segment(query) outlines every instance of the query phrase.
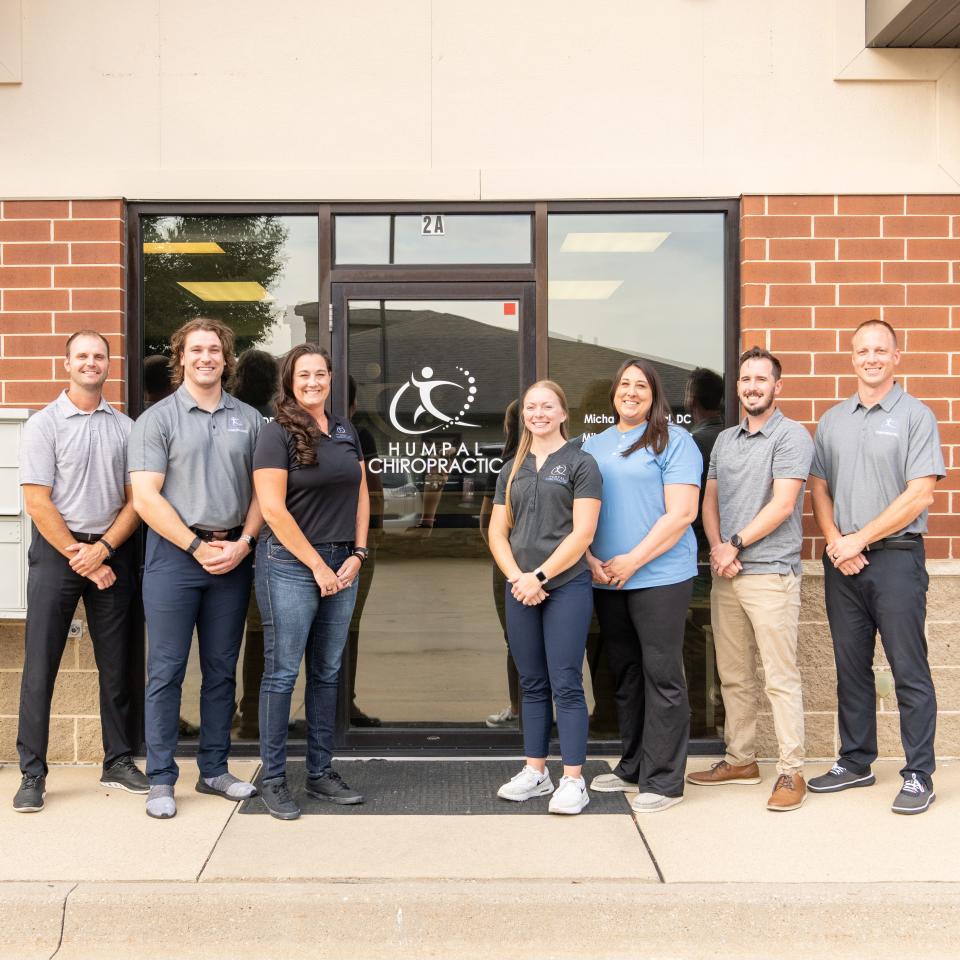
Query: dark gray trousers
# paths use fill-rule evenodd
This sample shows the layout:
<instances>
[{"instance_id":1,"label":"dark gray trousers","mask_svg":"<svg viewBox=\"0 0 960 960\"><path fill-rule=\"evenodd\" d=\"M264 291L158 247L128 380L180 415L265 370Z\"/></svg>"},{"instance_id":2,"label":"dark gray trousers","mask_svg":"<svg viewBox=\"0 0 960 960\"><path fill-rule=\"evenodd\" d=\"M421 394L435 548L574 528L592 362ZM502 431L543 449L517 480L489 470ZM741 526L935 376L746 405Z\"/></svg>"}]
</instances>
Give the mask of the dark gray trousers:
<instances>
[{"instance_id":1,"label":"dark gray trousers","mask_svg":"<svg viewBox=\"0 0 960 960\"><path fill-rule=\"evenodd\" d=\"M900 716L900 731L906 762L902 772L915 771L930 783L935 767L934 743L937 711L936 696L927 657L925 625L928 578L922 541L917 539L908 549L887 549L868 552L869 566L854 576L844 576L824 557L826 607L832 635L836 665L841 764L856 772L865 774L878 755L875 682L872 667L878 630L893 675Z\"/></svg>"},{"instance_id":2,"label":"dark gray trousers","mask_svg":"<svg viewBox=\"0 0 960 960\"><path fill-rule=\"evenodd\" d=\"M83 599L99 677L99 697L105 768L117 759L133 751L127 732L130 706L128 675L130 656L129 618L135 594L135 546L132 538L120 546L110 564L116 575L116 583L101 592L92 581L73 572L66 558L34 530L28 557L28 599L17 745L22 773L46 776L51 701L70 626L80 599Z\"/></svg>"}]
</instances>

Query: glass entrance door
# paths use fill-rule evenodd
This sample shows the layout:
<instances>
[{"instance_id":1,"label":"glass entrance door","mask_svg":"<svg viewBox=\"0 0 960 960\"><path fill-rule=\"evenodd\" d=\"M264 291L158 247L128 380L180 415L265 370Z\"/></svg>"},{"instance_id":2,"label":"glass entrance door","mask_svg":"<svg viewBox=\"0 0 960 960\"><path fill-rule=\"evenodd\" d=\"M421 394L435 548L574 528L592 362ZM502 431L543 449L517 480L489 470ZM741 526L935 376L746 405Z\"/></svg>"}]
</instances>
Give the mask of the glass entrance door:
<instances>
[{"instance_id":1,"label":"glass entrance door","mask_svg":"<svg viewBox=\"0 0 960 960\"><path fill-rule=\"evenodd\" d=\"M533 380L533 284L333 284L335 370L348 372L339 382L338 399L358 429L363 443L371 495L371 556L363 568L343 678L340 721L348 743L430 747L519 744L519 727L516 717L516 676L510 665L503 625L502 581L488 552L485 536L497 476L510 440L509 412L525 383Z\"/></svg>"}]
</instances>

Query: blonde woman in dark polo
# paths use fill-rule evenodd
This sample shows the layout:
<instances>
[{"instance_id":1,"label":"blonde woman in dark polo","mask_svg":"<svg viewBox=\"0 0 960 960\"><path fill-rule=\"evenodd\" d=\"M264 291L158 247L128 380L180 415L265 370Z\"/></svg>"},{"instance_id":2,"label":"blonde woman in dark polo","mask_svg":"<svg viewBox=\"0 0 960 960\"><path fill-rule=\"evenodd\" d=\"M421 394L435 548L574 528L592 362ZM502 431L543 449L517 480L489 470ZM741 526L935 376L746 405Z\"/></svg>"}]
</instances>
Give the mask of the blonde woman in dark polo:
<instances>
[{"instance_id":1,"label":"blonde woman in dark polo","mask_svg":"<svg viewBox=\"0 0 960 960\"><path fill-rule=\"evenodd\" d=\"M508 644L519 673L526 763L520 772L497 791L502 799L519 802L553 793L549 805L550 813L578 815L590 800L582 774L588 734L588 715L583 688L582 665L592 611L591 578L584 554L595 533L603 481L594 459L566 440L568 406L561 387L546 379L531 386L522 397L520 413L521 433L516 457L504 463L498 478L488 535L491 552L507 581L505 595ZM555 703L564 772L556 791L545 766Z\"/></svg>"}]
</instances>

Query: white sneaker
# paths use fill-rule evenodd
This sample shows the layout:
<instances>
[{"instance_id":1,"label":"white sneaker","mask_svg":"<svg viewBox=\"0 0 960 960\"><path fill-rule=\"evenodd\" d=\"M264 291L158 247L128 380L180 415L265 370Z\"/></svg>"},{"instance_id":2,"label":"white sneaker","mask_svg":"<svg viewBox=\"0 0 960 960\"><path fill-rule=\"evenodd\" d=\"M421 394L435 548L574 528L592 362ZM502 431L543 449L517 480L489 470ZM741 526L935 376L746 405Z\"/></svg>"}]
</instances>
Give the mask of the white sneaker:
<instances>
[{"instance_id":1,"label":"white sneaker","mask_svg":"<svg viewBox=\"0 0 960 960\"><path fill-rule=\"evenodd\" d=\"M573 815L579 814L589 802L589 797L583 777L576 778L563 775L556 791L550 800L548 808L550 813Z\"/></svg>"},{"instance_id":2,"label":"white sneaker","mask_svg":"<svg viewBox=\"0 0 960 960\"><path fill-rule=\"evenodd\" d=\"M485 725L489 728L497 728L517 726L519 718L517 714L513 712L512 708L509 706L499 712L487 716L485 720Z\"/></svg>"},{"instance_id":3,"label":"white sneaker","mask_svg":"<svg viewBox=\"0 0 960 960\"><path fill-rule=\"evenodd\" d=\"M639 793L637 797L632 801L631 806L636 813L656 812L664 810L679 803L683 800L683 796L669 797L654 793Z\"/></svg>"},{"instance_id":4,"label":"white sneaker","mask_svg":"<svg viewBox=\"0 0 960 960\"><path fill-rule=\"evenodd\" d=\"M599 792L613 792L636 793L640 791L638 785L624 780L614 773L601 774L594 777L590 785L590 789Z\"/></svg>"},{"instance_id":5,"label":"white sneaker","mask_svg":"<svg viewBox=\"0 0 960 960\"><path fill-rule=\"evenodd\" d=\"M548 795L554 791L554 786L547 771L540 772L526 764L523 769L508 782L500 787L497 794L502 799L520 802L536 797Z\"/></svg>"}]
</instances>

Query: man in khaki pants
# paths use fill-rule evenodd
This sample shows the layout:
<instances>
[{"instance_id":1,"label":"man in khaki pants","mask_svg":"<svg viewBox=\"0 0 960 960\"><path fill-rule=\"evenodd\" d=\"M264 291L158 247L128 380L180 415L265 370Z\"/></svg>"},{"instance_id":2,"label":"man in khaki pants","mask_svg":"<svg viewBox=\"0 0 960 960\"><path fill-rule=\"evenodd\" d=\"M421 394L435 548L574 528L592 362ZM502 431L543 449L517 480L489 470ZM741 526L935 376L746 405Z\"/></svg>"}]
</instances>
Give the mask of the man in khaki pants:
<instances>
[{"instance_id":1,"label":"man in khaki pants","mask_svg":"<svg viewBox=\"0 0 960 960\"><path fill-rule=\"evenodd\" d=\"M773 404L782 387L780 363L772 354L755 346L741 355L736 392L747 415L739 425L721 432L712 451L703 506L703 526L710 545L713 575L711 610L717 663L726 715L726 756L708 770L688 775L687 780L695 786L761 782L755 755L756 725L760 687L755 654L759 650L779 748L778 776L766 808L778 812L801 807L807 793L802 771L804 756L804 729L801 681L796 659L801 576L802 506L803 490L813 456L813 443L805 427L785 417Z\"/></svg>"}]
</instances>

